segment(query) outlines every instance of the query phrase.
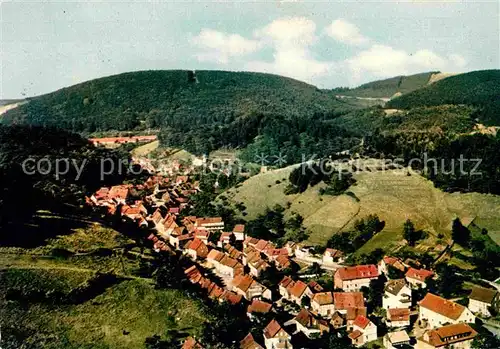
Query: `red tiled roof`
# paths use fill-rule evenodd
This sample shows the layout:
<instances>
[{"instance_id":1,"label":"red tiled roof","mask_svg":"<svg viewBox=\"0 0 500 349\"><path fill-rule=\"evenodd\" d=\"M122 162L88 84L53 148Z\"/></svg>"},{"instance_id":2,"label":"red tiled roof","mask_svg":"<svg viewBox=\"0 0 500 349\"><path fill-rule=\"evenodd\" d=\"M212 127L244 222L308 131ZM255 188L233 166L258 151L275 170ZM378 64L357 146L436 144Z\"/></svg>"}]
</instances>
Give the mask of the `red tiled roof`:
<instances>
[{"instance_id":1,"label":"red tiled roof","mask_svg":"<svg viewBox=\"0 0 500 349\"><path fill-rule=\"evenodd\" d=\"M293 279L288 276L286 276L280 281L279 286L281 286L286 288L291 284L289 283L294 283Z\"/></svg>"},{"instance_id":2,"label":"red tiled roof","mask_svg":"<svg viewBox=\"0 0 500 349\"><path fill-rule=\"evenodd\" d=\"M317 293L312 296L312 301L320 305L325 305L334 304L334 297L332 292L320 292L322 293Z\"/></svg>"},{"instance_id":3,"label":"red tiled roof","mask_svg":"<svg viewBox=\"0 0 500 349\"><path fill-rule=\"evenodd\" d=\"M347 308L346 320L351 321L351 320L355 320L357 316L367 316L367 309L366 307L362 307L358 308L348 307L350 308Z\"/></svg>"},{"instance_id":4,"label":"red tiled roof","mask_svg":"<svg viewBox=\"0 0 500 349\"><path fill-rule=\"evenodd\" d=\"M234 305L240 303L243 297L239 294L237 294L231 291L225 291L221 298L225 299L228 302Z\"/></svg>"},{"instance_id":5,"label":"red tiled roof","mask_svg":"<svg viewBox=\"0 0 500 349\"><path fill-rule=\"evenodd\" d=\"M430 293L427 293L423 300L419 303L420 306L453 320L455 320L459 318L465 309L465 307L459 304Z\"/></svg>"},{"instance_id":6,"label":"red tiled roof","mask_svg":"<svg viewBox=\"0 0 500 349\"><path fill-rule=\"evenodd\" d=\"M274 337L282 328L280 324L277 321L273 319L265 328L263 332L264 332L264 336L269 339L274 338Z\"/></svg>"},{"instance_id":7,"label":"red tiled roof","mask_svg":"<svg viewBox=\"0 0 500 349\"><path fill-rule=\"evenodd\" d=\"M203 349L204 347L192 337L188 337L185 341L181 349Z\"/></svg>"},{"instance_id":8,"label":"red tiled roof","mask_svg":"<svg viewBox=\"0 0 500 349\"><path fill-rule=\"evenodd\" d=\"M204 217L202 218L197 218L196 221L196 225L198 226L202 226L208 224L212 224L223 223L222 218L220 217Z\"/></svg>"},{"instance_id":9,"label":"red tiled roof","mask_svg":"<svg viewBox=\"0 0 500 349\"><path fill-rule=\"evenodd\" d=\"M249 289L254 282L255 282L251 276L247 274L248 275L240 275L236 276L233 280L233 285L237 288L245 292Z\"/></svg>"},{"instance_id":10,"label":"red tiled roof","mask_svg":"<svg viewBox=\"0 0 500 349\"><path fill-rule=\"evenodd\" d=\"M422 269L409 268L409 269L406 274L406 278L407 277L418 280L424 282L427 278L435 276L433 272L428 270Z\"/></svg>"},{"instance_id":11,"label":"red tiled roof","mask_svg":"<svg viewBox=\"0 0 500 349\"><path fill-rule=\"evenodd\" d=\"M437 348L442 347L447 347L452 344L464 341L471 340L476 337L478 333L467 324L463 323L459 323L445 326L432 330L427 331L422 338L418 339L428 343Z\"/></svg>"},{"instance_id":12,"label":"red tiled roof","mask_svg":"<svg viewBox=\"0 0 500 349\"><path fill-rule=\"evenodd\" d=\"M288 292L295 297L299 298L303 295L306 290L308 286L302 281L298 280L298 281L294 283L291 287L288 288Z\"/></svg>"},{"instance_id":13,"label":"red tiled roof","mask_svg":"<svg viewBox=\"0 0 500 349\"><path fill-rule=\"evenodd\" d=\"M255 247L258 251L262 251L266 249L268 246L269 242L261 239L262 240L259 240Z\"/></svg>"},{"instance_id":14,"label":"red tiled roof","mask_svg":"<svg viewBox=\"0 0 500 349\"><path fill-rule=\"evenodd\" d=\"M366 317L362 315L358 315L355 319L353 325L354 325L360 328L364 329L369 325L371 321Z\"/></svg>"},{"instance_id":15,"label":"red tiled roof","mask_svg":"<svg viewBox=\"0 0 500 349\"><path fill-rule=\"evenodd\" d=\"M310 291L317 292L323 292L324 289L323 288L320 284L313 280L312 280L308 283L308 287L312 290Z\"/></svg>"},{"instance_id":16,"label":"red tiled roof","mask_svg":"<svg viewBox=\"0 0 500 349\"><path fill-rule=\"evenodd\" d=\"M335 306L336 309L344 310L350 308L364 308L364 298L363 293L359 292L334 292L333 294Z\"/></svg>"},{"instance_id":17,"label":"red tiled roof","mask_svg":"<svg viewBox=\"0 0 500 349\"><path fill-rule=\"evenodd\" d=\"M255 298L249 306L248 305L247 312L250 313L256 312L259 313L267 313L271 310L272 306L272 304L262 301L256 299Z\"/></svg>"},{"instance_id":18,"label":"red tiled roof","mask_svg":"<svg viewBox=\"0 0 500 349\"><path fill-rule=\"evenodd\" d=\"M374 265L358 265L360 266L347 267L341 268L336 271L336 275L339 275L340 279L345 280L351 280L369 278L375 278L379 276L378 268Z\"/></svg>"},{"instance_id":19,"label":"red tiled roof","mask_svg":"<svg viewBox=\"0 0 500 349\"><path fill-rule=\"evenodd\" d=\"M256 342L255 342L254 338L250 332L244 339L240 341L240 349L263 349L263 347Z\"/></svg>"},{"instance_id":20,"label":"red tiled roof","mask_svg":"<svg viewBox=\"0 0 500 349\"><path fill-rule=\"evenodd\" d=\"M392 308L388 309L388 320L393 321L409 321L410 319L410 310L407 308Z\"/></svg>"},{"instance_id":21,"label":"red tiled roof","mask_svg":"<svg viewBox=\"0 0 500 349\"><path fill-rule=\"evenodd\" d=\"M362 335L362 332L358 331L360 330L356 330L352 332L348 335L349 338L354 340L358 338Z\"/></svg>"},{"instance_id":22,"label":"red tiled roof","mask_svg":"<svg viewBox=\"0 0 500 349\"><path fill-rule=\"evenodd\" d=\"M289 258L286 256L282 255L278 257L277 257L275 261L277 264L283 268L287 268L291 266L291 262Z\"/></svg>"},{"instance_id":23,"label":"red tiled roof","mask_svg":"<svg viewBox=\"0 0 500 349\"><path fill-rule=\"evenodd\" d=\"M245 227L245 225L243 224L236 224L233 229L233 232L238 233L244 233Z\"/></svg>"}]
</instances>

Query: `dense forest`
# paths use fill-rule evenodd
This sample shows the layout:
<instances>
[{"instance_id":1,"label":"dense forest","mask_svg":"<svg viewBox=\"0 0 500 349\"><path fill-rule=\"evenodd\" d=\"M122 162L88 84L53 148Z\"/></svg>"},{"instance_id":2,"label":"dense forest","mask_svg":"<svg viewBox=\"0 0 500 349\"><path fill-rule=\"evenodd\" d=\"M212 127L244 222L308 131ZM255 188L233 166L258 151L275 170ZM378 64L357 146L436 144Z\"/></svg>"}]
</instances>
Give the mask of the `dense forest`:
<instances>
[{"instance_id":1,"label":"dense forest","mask_svg":"<svg viewBox=\"0 0 500 349\"><path fill-rule=\"evenodd\" d=\"M387 107L402 109L407 109L424 106L433 106L449 104L461 104L475 106L477 109L474 118L487 125L500 125L500 115L498 111L500 110L500 70L483 70L452 76L432 84L427 87L417 90L392 100L387 103Z\"/></svg>"},{"instance_id":2,"label":"dense forest","mask_svg":"<svg viewBox=\"0 0 500 349\"><path fill-rule=\"evenodd\" d=\"M233 147L244 147L259 135L264 135L290 123L291 131L283 130L283 136L302 131L315 119L331 118L358 107L355 101L340 101L331 93L292 79L269 74L213 71L146 71L123 74L95 80L60 90L50 94L31 99L27 104L5 114L4 122L24 122L35 125L56 126L75 132L86 134L99 131L116 130L144 130L161 128L160 139L164 145L179 146L199 155L224 146ZM312 131L313 137L317 131Z\"/></svg>"},{"instance_id":3,"label":"dense forest","mask_svg":"<svg viewBox=\"0 0 500 349\"><path fill-rule=\"evenodd\" d=\"M85 139L75 134L53 128L47 128L27 126L0 126L0 230L6 226L26 223L35 211L41 209L53 209L64 204L77 205L81 203L85 195L106 184L119 183L127 176L126 169L120 174L116 165L116 171L105 170L111 174L102 176L101 165L103 159L109 159L108 163L117 165L119 161L128 159L128 154L115 150L96 148ZM56 175L56 166L59 166L59 175Z\"/></svg>"}]
</instances>

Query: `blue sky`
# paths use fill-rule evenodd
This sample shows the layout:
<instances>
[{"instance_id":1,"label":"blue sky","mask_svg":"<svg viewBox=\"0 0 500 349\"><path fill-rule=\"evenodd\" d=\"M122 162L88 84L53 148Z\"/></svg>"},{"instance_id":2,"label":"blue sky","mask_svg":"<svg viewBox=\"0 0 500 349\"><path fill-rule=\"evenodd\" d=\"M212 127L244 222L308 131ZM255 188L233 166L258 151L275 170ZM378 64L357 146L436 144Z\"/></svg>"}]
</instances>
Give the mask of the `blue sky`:
<instances>
[{"instance_id":1,"label":"blue sky","mask_svg":"<svg viewBox=\"0 0 500 349\"><path fill-rule=\"evenodd\" d=\"M29 1L1 0L1 81L0 98L17 98L47 93L63 87L95 78L129 71L155 69L208 69L261 71L289 76L326 88L353 86L376 79L433 70L453 72L500 68L499 1L394 1L265 1L132 1Z\"/></svg>"}]
</instances>

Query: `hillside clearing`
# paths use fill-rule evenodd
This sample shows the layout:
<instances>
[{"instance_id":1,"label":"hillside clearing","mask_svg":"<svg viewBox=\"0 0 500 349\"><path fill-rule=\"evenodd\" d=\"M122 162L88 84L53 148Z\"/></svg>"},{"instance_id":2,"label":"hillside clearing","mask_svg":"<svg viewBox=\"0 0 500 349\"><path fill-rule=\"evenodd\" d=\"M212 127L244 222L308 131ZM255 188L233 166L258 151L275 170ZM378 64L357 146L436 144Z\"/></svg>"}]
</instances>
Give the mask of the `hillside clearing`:
<instances>
[{"instance_id":1,"label":"hillside clearing","mask_svg":"<svg viewBox=\"0 0 500 349\"><path fill-rule=\"evenodd\" d=\"M373 240L379 244L378 240L390 241L390 234L400 234L405 219L411 219L418 229L428 230L433 237L440 233L449 237L452 220L457 217L465 221L476 219L477 223L488 230L493 239L498 240L500 233L500 196L474 193L461 194L457 193L445 193L435 188L431 182L416 174L407 177L405 170L378 172L362 172L355 175L357 183L349 189L359 201L349 195L333 196L319 195L318 190L322 185L307 189L304 193L286 196L282 191L288 183L288 176L293 167L286 168L261 174L249 179L236 188L229 189L225 194L234 203L242 202L246 207L247 219L253 219L267 208L278 204L286 208L286 215L296 211L304 217L304 226L312 233L308 241L314 244L324 244L333 233L350 229L354 221L370 214L376 214L386 222L385 231ZM396 241L400 240L399 235L394 235ZM280 183L276 184L277 179Z\"/></svg>"}]
</instances>

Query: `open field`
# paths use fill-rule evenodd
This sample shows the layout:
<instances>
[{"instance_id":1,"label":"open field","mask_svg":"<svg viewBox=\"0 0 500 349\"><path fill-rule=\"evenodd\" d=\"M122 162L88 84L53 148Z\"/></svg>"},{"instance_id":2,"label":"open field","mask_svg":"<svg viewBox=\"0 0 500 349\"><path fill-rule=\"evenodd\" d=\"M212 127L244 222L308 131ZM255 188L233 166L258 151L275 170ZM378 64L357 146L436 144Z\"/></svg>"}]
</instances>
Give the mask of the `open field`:
<instances>
[{"instance_id":1,"label":"open field","mask_svg":"<svg viewBox=\"0 0 500 349\"><path fill-rule=\"evenodd\" d=\"M152 142L139 146L135 148L131 151L132 156L146 156L153 151L157 149L159 145L159 141L157 140Z\"/></svg>"},{"instance_id":2,"label":"open field","mask_svg":"<svg viewBox=\"0 0 500 349\"><path fill-rule=\"evenodd\" d=\"M304 193L286 196L282 191L288 183L287 178L293 167L287 168L260 174L249 179L240 186L229 190L224 194L234 203L243 202L246 207L247 219L254 218L266 208L279 204L287 208L286 213L296 212L304 216L304 224L311 233L310 242L316 244L324 244L333 233L351 228L354 221L370 214L376 214L386 222L385 230L373 239L374 245L384 245L388 242L399 242L403 223L407 218L415 222L416 228L428 231L433 243L437 240L436 236L441 232L447 239L450 235L452 219L459 217L464 223L470 223L473 219L480 226L488 229L490 235L497 241L500 234L500 196L472 193L463 194L457 193L445 193L435 188L431 182L416 174L407 177L405 170L378 172L362 172L355 175L357 183L349 189L358 200L349 195L333 196L320 196L317 191L322 185L307 189Z\"/></svg>"},{"instance_id":3,"label":"open field","mask_svg":"<svg viewBox=\"0 0 500 349\"><path fill-rule=\"evenodd\" d=\"M176 330L182 336L199 333L200 327L205 320L202 306L185 297L181 292L172 290L155 290L152 285L140 280L121 281L90 300L79 304L47 304L34 302L21 304L16 301L5 302L0 297L0 310L2 314L2 331L5 338L10 338L14 335L25 344L33 343L38 347L58 349L87 348L143 348L145 339L156 334L168 339ZM55 280L64 280L66 276L61 274ZM28 288L31 281L26 277L24 281ZM34 275L31 270L29 275Z\"/></svg>"}]
</instances>

